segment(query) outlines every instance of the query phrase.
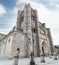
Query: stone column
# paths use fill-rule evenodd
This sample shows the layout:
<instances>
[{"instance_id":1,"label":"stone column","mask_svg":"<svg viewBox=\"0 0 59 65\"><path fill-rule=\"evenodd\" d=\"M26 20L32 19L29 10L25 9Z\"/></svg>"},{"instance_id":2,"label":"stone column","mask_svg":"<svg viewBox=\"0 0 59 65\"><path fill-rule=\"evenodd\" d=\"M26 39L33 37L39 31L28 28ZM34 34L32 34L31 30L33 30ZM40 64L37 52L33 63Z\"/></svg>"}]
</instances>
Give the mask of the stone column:
<instances>
[{"instance_id":1,"label":"stone column","mask_svg":"<svg viewBox=\"0 0 59 65\"><path fill-rule=\"evenodd\" d=\"M26 5L25 4L24 13L24 24L25 22L24 26L24 30L26 31L24 31L26 34L26 48L27 46L26 51L26 55L30 56L29 55L29 40L30 38L31 46L33 46L32 43L33 45L32 35L32 31L31 24L32 26L31 22L32 24L31 19L31 9L30 4Z\"/></svg>"},{"instance_id":2,"label":"stone column","mask_svg":"<svg viewBox=\"0 0 59 65\"><path fill-rule=\"evenodd\" d=\"M48 27L48 36L50 47L51 53L53 56L54 48L53 43L50 30Z\"/></svg>"},{"instance_id":3,"label":"stone column","mask_svg":"<svg viewBox=\"0 0 59 65\"><path fill-rule=\"evenodd\" d=\"M31 46L32 46L32 50L30 51L33 51L33 43L32 32L32 26L31 15L31 8L29 3L28 5L28 38L30 38Z\"/></svg>"},{"instance_id":4,"label":"stone column","mask_svg":"<svg viewBox=\"0 0 59 65\"><path fill-rule=\"evenodd\" d=\"M16 25L16 29L18 32L21 28L21 20L20 22L21 18L21 11L19 9L17 16L18 16L17 19Z\"/></svg>"},{"instance_id":5,"label":"stone column","mask_svg":"<svg viewBox=\"0 0 59 65\"><path fill-rule=\"evenodd\" d=\"M24 12L24 29L25 37L26 41L25 39L26 43L26 57L29 57L29 44L28 31L28 5L25 5Z\"/></svg>"},{"instance_id":6,"label":"stone column","mask_svg":"<svg viewBox=\"0 0 59 65\"><path fill-rule=\"evenodd\" d=\"M37 56L40 56L40 34L39 31L40 33L39 28L39 23L37 19L37 11L35 9L35 20L36 32L36 37L37 49Z\"/></svg>"}]
</instances>

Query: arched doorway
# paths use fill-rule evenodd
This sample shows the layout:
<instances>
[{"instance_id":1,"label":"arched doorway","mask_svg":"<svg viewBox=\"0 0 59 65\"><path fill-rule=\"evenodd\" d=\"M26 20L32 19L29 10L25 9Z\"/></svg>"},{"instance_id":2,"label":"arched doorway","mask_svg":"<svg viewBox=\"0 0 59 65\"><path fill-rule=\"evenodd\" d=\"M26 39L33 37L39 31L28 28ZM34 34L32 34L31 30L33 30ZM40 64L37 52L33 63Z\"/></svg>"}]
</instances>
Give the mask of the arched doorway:
<instances>
[{"instance_id":1,"label":"arched doorway","mask_svg":"<svg viewBox=\"0 0 59 65\"><path fill-rule=\"evenodd\" d=\"M42 43L42 46L44 50L44 54L47 55L48 53L48 46L46 42L44 40Z\"/></svg>"}]
</instances>

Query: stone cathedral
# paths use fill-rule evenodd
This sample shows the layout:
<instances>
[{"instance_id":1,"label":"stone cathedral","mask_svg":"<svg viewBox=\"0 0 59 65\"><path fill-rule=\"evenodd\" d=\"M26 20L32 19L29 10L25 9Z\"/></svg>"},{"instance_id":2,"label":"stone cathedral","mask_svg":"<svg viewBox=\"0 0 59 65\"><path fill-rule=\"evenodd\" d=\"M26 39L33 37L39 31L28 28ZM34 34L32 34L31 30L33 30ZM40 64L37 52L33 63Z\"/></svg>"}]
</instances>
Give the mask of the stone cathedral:
<instances>
[{"instance_id":1,"label":"stone cathedral","mask_svg":"<svg viewBox=\"0 0 59 65\"><path fill-rule=\"evenodd\" d=\"M6 58L10 57L14 55L17 48L20 48L20 52L19 56L22 57L29 57L31 52L31 45L33 48L34 56L38 56L37 57L41 55L42 51L42 46L44 49L44 51L45 55L52 54L53 54L54 48L52 39L51 35L50 28L46 28L46 27L45 23L42 23L38 21L38 19L39 15L37 18L37 11L31 8L30 4L25 4L24 8L21 12L21 10L18 10L18 13L17 20L16 24L12 30L13 31L10 31L7 35L0 33L0 58Z\"/></svg>"}]
</instances>

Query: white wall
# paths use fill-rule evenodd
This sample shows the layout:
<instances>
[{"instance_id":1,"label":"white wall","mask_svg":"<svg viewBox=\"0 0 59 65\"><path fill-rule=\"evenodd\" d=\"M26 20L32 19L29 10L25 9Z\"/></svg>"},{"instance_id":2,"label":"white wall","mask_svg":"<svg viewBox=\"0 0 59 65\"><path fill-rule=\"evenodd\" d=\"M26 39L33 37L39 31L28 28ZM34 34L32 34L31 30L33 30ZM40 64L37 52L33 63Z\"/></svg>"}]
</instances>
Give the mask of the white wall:
<instances>
[{"instance_id":1,"label":"white wall","mask_svg":"<svg viewBox=\"0 0 59 65\"><path fill-rule=\"evenodd\" d=\"M16 44L16 48L20 48L20 57L24 57L26 54L26 47L25 38L23 34L19 33L18 32L15 38Z\"/></svg>"},{"instance_id":2,"label":"white wall","mask_svg":"<svg viewBox=\"0 0 59 65\"><path fill-rule=\"evenodd\" d=\"M11 55L12 45L13 35L9 37L8 36L6 43L5 55L7 56L7 57Z\"/></svg>"}]
</instances>

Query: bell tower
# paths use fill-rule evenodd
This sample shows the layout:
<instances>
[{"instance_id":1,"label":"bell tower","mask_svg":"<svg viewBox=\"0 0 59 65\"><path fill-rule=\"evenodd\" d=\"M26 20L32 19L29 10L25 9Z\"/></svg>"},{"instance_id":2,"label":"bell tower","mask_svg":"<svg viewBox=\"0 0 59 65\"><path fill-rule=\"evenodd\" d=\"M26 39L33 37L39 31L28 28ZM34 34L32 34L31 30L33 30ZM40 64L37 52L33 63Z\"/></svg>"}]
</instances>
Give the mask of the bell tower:
<instances>
[{"instance_id":1,"label":"bell tower","mask_svg":"<svg viewBox=\"0 0 59 65\"><path fill-rule=\"evenodd\" d=\"M39 52L40 52L40 49L39 48L40 48L40 45L39 45L39 32L38 31L39 30L39 26L38 25L39 24L37 19L37 11L31 8L30 4L26 4L24 8L21 12L20 10L18 11L17 24L16 26L17 31L20 31L21 30L24 33L26 34L26 40L25 41L26 41L26 55L29 55L30 53L28 48L29 48L29 44L33 47L32 50L34 53L35 56L40 56L40 53ZM33 51L34 48L34 51ZM29 42L31 42L29 43ZM30 39L30 40L29 39ZM34 46L34 47L33 46ZM38 52L39 51L39 52Z\"/></svg>"}]
</instances>

